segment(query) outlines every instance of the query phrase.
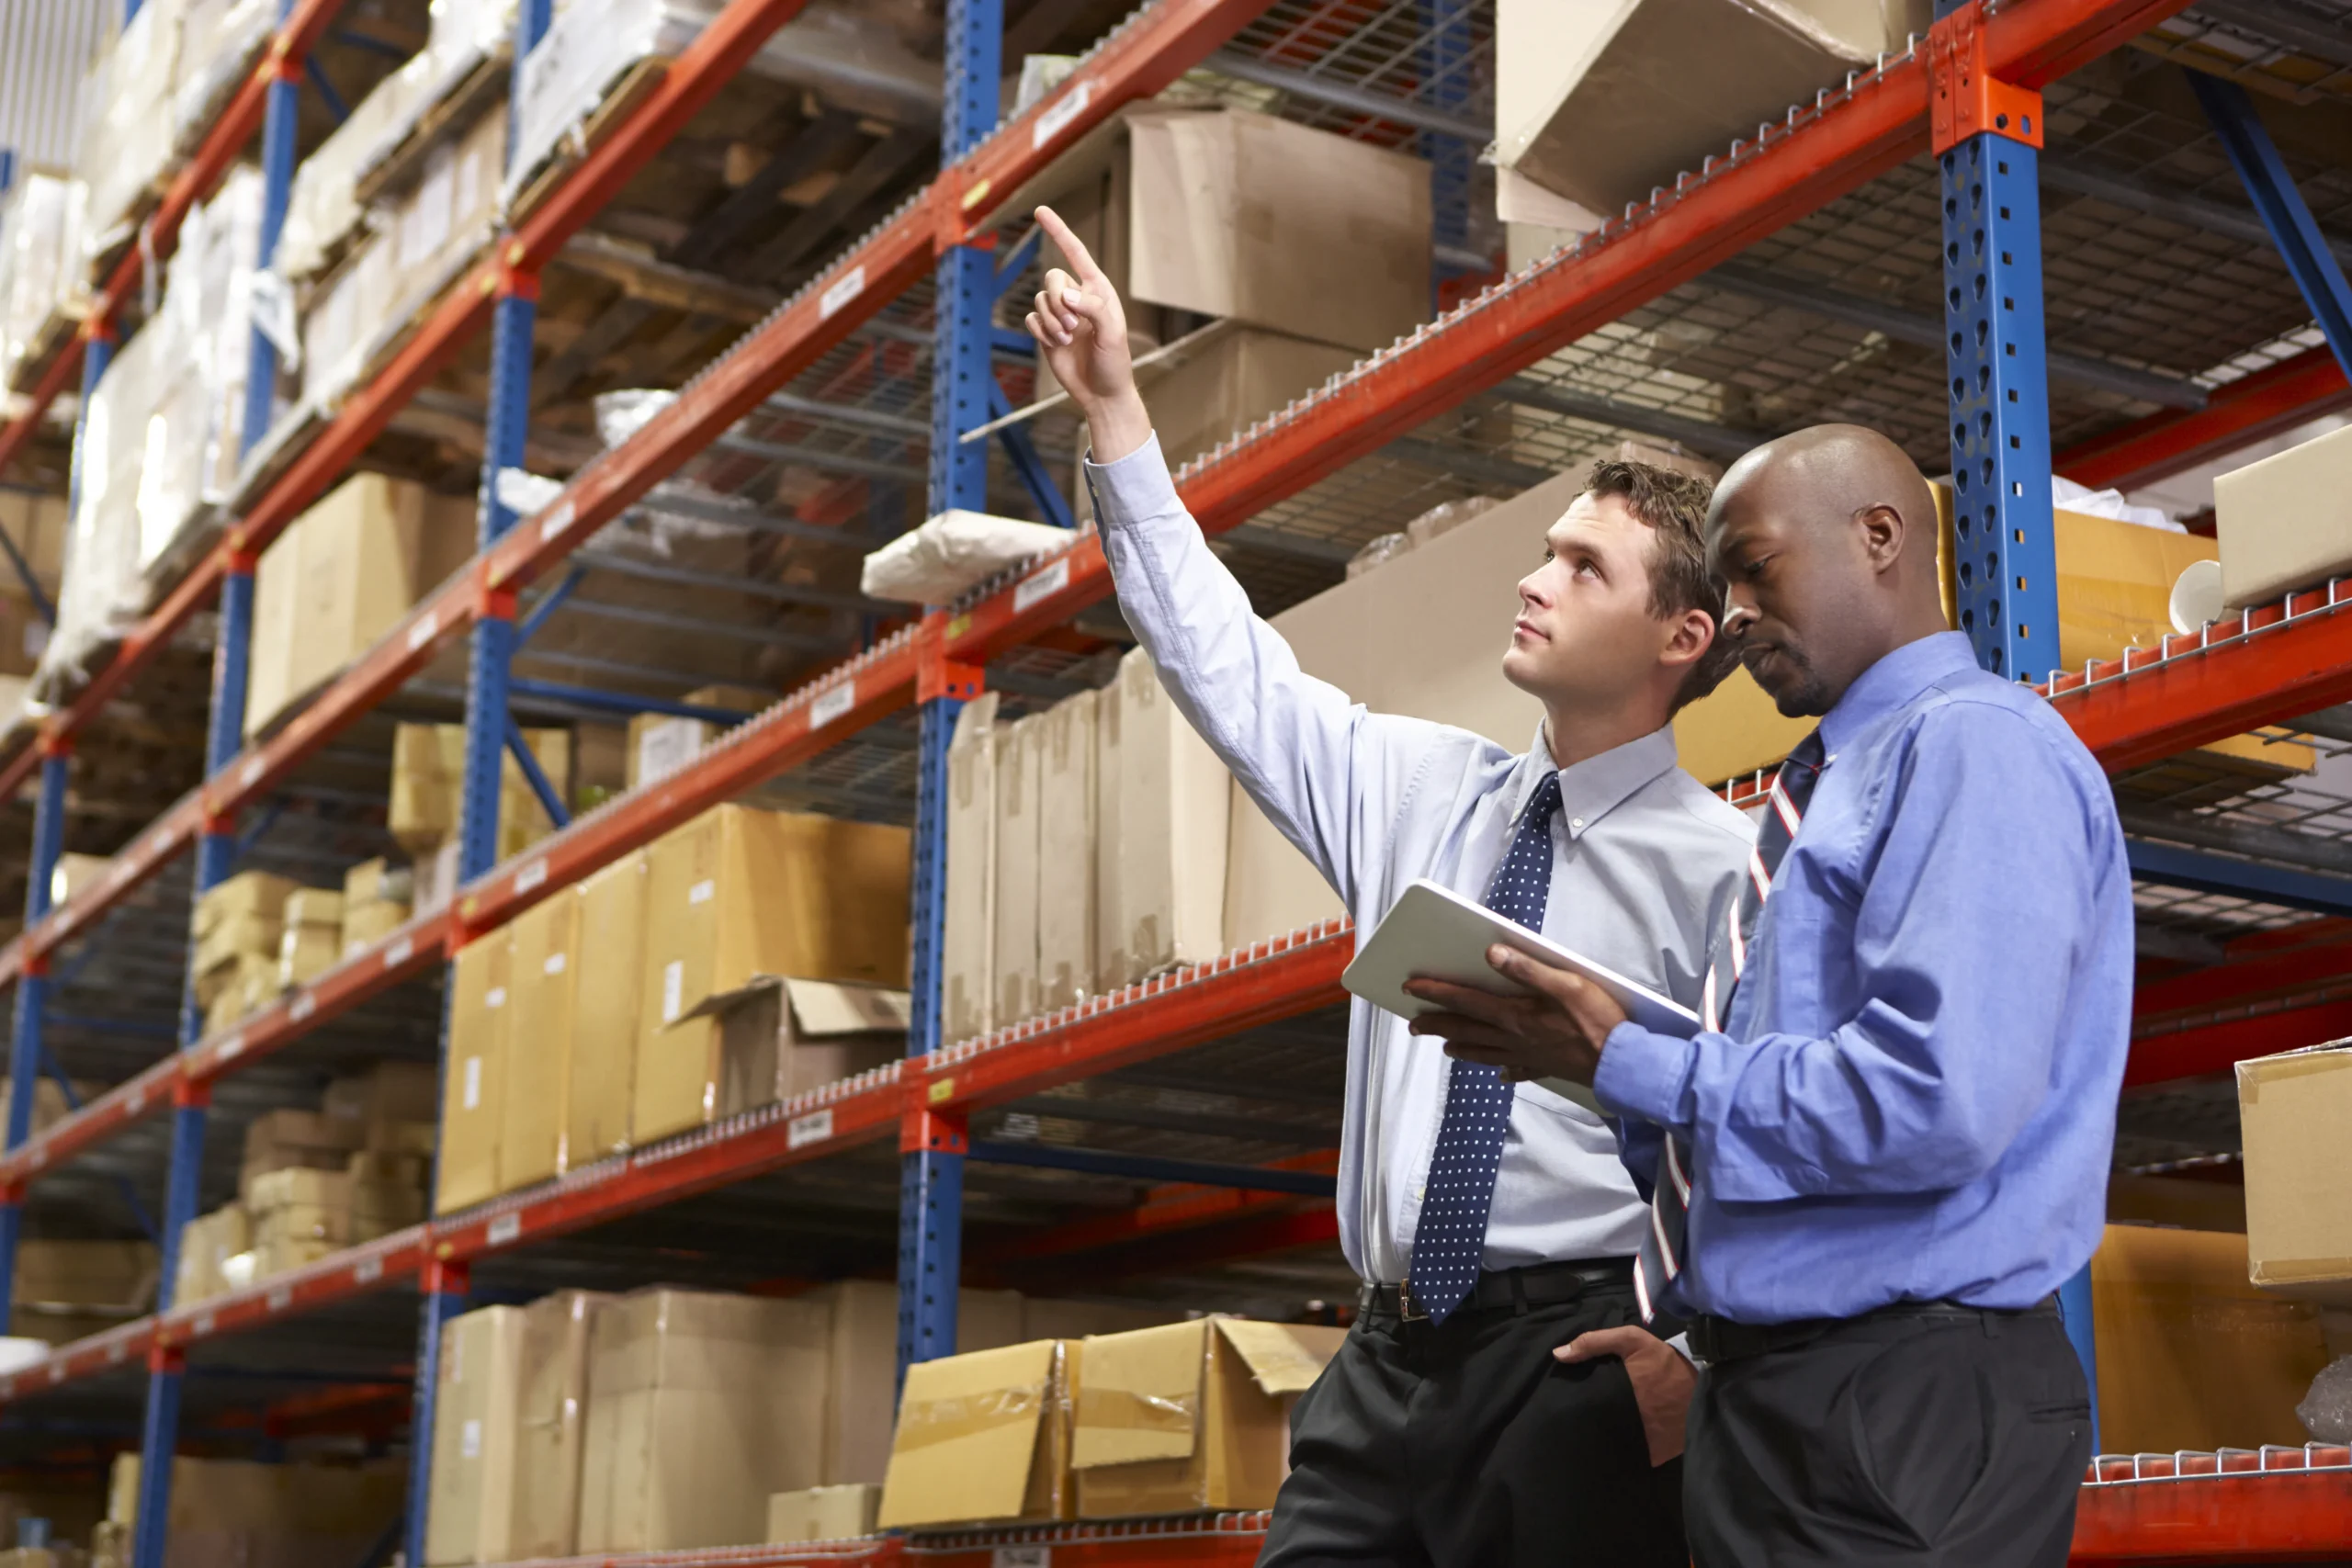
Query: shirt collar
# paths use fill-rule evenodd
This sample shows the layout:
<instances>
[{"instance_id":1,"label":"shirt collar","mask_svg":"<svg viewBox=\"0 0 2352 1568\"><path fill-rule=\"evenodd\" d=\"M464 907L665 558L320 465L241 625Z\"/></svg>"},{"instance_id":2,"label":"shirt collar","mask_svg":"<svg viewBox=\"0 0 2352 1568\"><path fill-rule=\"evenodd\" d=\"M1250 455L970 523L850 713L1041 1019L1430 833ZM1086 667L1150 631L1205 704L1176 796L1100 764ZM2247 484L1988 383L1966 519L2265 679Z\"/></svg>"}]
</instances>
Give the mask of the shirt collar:
<instances>
[{"instance_id":1,"label":"shirt collar","mask_svg":"<svg viewBox=\"0 0 2352 1568\"><path fill-rule=\"evenodd\" d=\"M1821 722L1820 730L1826 751L1833 757L1850 740L1882 719L1907 706L1934 683L1951 675L1978 668L1970 638L1957 631L1925 637L1894 649L1867 669L1849 688Z\"/></svg>"},{"instance_id":2,"label":"shirt collar","mask_svg":"<svg viewBox=\"0 0 2352 1568\"><path fill-rule=\"evenodd\" d=\"M1670 725L1558 771L1562 799L1562 818L1572 841L1636 792L1677 765L1677 750ZM1530 751L1523 757L1512 787L1510 821L1515 825L1524 813L1536 787L1551 766L1544 723L1541 721Z\"/></svg>"}]
</instances>

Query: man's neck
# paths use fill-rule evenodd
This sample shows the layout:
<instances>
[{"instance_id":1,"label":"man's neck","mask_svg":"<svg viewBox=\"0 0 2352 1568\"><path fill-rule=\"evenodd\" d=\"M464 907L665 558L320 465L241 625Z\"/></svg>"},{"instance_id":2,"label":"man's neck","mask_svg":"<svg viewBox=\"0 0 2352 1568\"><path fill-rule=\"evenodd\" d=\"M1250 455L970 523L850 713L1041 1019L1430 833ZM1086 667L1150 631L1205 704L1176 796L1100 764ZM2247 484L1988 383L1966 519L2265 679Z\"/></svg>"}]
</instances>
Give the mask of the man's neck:
<instances>
[{"instance_id":1,"label":"man's neck","mask_svg":"<svg viewBox=\"0 0 2352 1568\"><path fill-rule=\"evenodd\" d=\"M1564 770L1653 733L1667 721L1650 713L1615 713L1600 716L1586 712L1565 714L1555 707L1547 711L1544 739L1555 768Z\"/></svg>"}]
</instances>

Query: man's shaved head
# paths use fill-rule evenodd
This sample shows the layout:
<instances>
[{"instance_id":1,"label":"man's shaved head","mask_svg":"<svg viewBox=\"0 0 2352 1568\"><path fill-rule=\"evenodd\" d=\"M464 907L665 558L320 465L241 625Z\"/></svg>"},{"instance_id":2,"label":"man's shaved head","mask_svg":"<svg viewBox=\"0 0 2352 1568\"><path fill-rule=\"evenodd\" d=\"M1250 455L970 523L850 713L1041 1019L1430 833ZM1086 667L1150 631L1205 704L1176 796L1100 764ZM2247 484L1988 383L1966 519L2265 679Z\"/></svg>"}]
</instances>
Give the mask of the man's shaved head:
<instances>
[{"instance_id":1,"label":"man's shaved head","mask_svg":"<svg viewBox=\"0 0 2352 1568\"><path fill-rule=\"evenodd\" d=\"M1860 425L1827 424L1795 432L1751 451L1732 467L1715 491L1707 533L1711 566L1727 585L1724 633L1739 643L1751 671L1787 716L1825 714L1858 675L1896 647L1945 628L1937 558L1938 520L1934 494L1914 463L1887 436Z\"/></svg>"}]
</instances>

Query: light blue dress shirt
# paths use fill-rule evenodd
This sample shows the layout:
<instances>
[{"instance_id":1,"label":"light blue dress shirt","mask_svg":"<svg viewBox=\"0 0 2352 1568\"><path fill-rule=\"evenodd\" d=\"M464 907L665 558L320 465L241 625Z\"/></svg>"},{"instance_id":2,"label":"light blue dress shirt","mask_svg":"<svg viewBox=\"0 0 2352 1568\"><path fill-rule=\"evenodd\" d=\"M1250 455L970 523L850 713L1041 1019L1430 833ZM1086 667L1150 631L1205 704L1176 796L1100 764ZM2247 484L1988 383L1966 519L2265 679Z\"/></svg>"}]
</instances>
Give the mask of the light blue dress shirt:
<instances>
[{"instance_id":1,"label":"light blue dress shirt","mask_svg":"<svg viewBox=\"0 0 2352 1568\"><path fill-rule=\"evenodd\" d=\"M1949 632L1904 646L1866 671L1822 722L1828 763L1775 880L1724 1032L1681 1041L1623 1024L1607 1040L1594 1089L1604 1106L1676 1131L1694 1155L1693 1191L1684 1267L1664 1304L1755 1324L1857 1314L1897 1301L1949 1299L1985 1308L2021 1309L2053 1291L2083 1267L2101 1237L2119 1088L2127 1055L2133 967L2132 883L2108 780L2069 728L2034 693L1980 671L1965 637ZM1658 1134L1628 1120L1625 1158L1645 1183L1656 1170Z\"/></svg>"}]
</instances>

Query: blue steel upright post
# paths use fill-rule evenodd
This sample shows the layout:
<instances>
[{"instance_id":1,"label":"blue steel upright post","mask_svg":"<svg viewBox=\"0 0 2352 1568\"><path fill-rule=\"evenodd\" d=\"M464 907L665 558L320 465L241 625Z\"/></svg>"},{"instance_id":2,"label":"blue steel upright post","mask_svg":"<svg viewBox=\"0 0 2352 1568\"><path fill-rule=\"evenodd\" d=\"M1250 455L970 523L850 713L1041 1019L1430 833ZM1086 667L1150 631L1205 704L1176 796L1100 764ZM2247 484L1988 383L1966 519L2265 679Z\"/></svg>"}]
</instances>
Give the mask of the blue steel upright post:
<instances>
[{"instance_id":1,"label":"blue steel upright post","mask_svg":"<svg viewBox=\"0 0 2352 1568\"><path fill-rule=\"evenodd\" d=\"M237 755L243 735L254 602L255 553L243 547L232 527L230 563L222 581L206 750L207 778L220 773ZM160 1342L150 1350L132 1568L164 1568L172 1472L185 1368L184 1350ZM283 26L292 14L292 0L277 0L278 33L272 39L263 138L264 191L255 265L265 274L273 266L295 168L301 59L286 50ZM176 1088L161 1243L158 1311L172 1304L181 1238L198 1209L209 1092L205 1086L183 1084ZM250 325L244 401L237 411L241 457L265 439L274 411L277 362L274 346L257 321ZM194 891L198 899L230 875L239 852L238 824L234 814L206 818L197 844ZM195 994L194 946L191 941L179 1035L180 1049L194 1048L205 1034L205 1019ZM256 294L254 310L266 308Z\"/></svg>"},{"instance_id":2,"label":"blue steel upright post","mask_svg":"<svg viewBox=\"0 0 2352 1568\"><path fill-rule=\"evenodd\" d=\"M2044 135L2041 95L1995 79L1986 67L1981 0L1939 0L1928 42L1931 85L1931 143L1939 172L1952 491L1952 548L1958 612L1984 668L2015 681L2044 681L2060 660L2037 165ZM2089 1269L2086 1267L2060 1291L2062 1312L2090 1390L2094 1446L2098 1438L2097 1367L2091 1328Z\"/></svg>"},{"instance_id":3,"label":"blue steel upright post","mask_svg":"<svg viewBox=\"0 0 2352 1568\"><path fill-rule=\"evenodd\" d=\"M965 1136L961 1119L925 1110L910 1111L901 1130L899 1369L956 1351ZM978 245L949 247L938 266L928 512L986 508L987 443L958 438L989 419L991 314L996 298L993 256ZM926 649L919 687L919 787L914 842L912 990L914 1010L908 1055L925 1055L940 1046L943 981L946 752L957 713L979 687L979 670L948 664L936 639ZM1003 0L947 0L941 161L948 168L980 143L999 119Z\"/></svg>"},{"instance_id":4,"label":"blue steel upright post","mask_svg":"<svg viewBox=\"0 0 2352 1568\"><path fill-rule=\"evenodd\" d=\"M513 595L494 594L476 621L469 645L458 876L460 886L487 873L496 863L504 749L509 732L510 665L516 642ZM512 234L498 238L503 259L494 312L487 426L478 502L478 543L485 550L512 529L517 518L500 495L499 475L525 464L538 279L514 267ZM405 1562L425 1562L439 1363L447 1324L468 1306L470 1275L465 1263L432 1259L424 1271L410 1436L411 1469L404 1526ZM509 103L521 103L525 62L548 31L551 0L523 0L516 15ZM440 1077L446 1084L448 1068L448 1016L445 1003L440 1054ZM507 157L514 158L517 121L510 115ZM438 1191L438 1152L436 1147L432 1190Z\"/></svg>"}]
</instances>

